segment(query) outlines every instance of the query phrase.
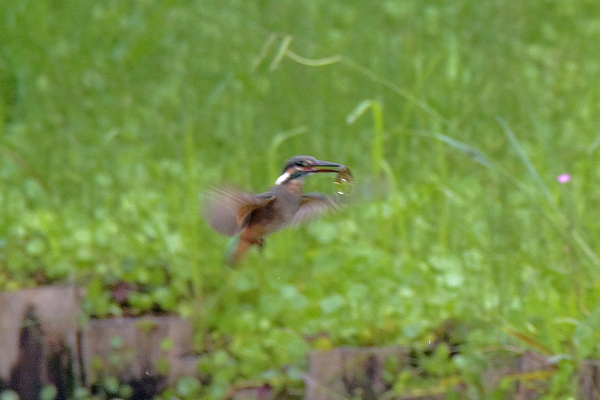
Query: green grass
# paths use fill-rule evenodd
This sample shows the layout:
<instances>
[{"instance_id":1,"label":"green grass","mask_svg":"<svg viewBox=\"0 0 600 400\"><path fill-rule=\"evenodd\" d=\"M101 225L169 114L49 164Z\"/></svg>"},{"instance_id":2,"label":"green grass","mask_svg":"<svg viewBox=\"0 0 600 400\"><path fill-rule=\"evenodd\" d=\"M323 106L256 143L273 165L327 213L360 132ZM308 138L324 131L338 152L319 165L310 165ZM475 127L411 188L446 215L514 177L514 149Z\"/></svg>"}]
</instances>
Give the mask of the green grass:
<instances>
[{"instance_id":1,"label":"green grass","mask_svg":"<svg viewBox=\"0 0 600 400\"><path fill-rule=\"evenodd\" d=\"M48 282L73 282L87 286L86 312L103 317L121 313L107 289L120 280L139 283L144 291L133 301L140 314L156 306L194 318L199 346L210 350L201 367L214 376L211 387L198 389L205 396L217 398L234 382L248 379L269 381L275 387L300 385L308 349L321 346L405 344L426 345L431 331L451 318L468 325L466 351L453 372L472 380L485 367L480 358L488 346L536 347L573 357L568 366L585 357L599 357L600 293L598 246L600 213L598 112L600 100L597 35L599 6L593 1L522 2L436 1L369 2L317 1L311 3L225 0L214 2L150 1L89 4L74 2L9 1L0 5L0 129L0 289L12 290ZM270 237L262 254L253 251L238 269L228 269L221 260L228 240L211 231L198 215L198 192L224 181L252 191L267 190L286 157L302 153L349 165L356 179L355 202L345 211L296 230L284 231ZM574 377L556 373L553 397L572 393ZM317 178L307 186L334 193L329 179ZM325 343L306 342L305 337L326 331ZM562 186L555 178L566 171L573 179Z\"/></svg>"}]
</instances>

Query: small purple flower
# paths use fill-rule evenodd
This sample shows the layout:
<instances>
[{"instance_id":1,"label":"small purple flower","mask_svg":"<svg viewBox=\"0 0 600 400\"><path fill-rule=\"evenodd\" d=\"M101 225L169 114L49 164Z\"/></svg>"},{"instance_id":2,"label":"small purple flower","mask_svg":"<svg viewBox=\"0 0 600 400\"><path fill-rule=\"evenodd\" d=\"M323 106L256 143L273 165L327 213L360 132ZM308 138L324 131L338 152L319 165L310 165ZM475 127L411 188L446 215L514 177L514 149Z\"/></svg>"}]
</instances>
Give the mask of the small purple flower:
<instances>
[{"instance_id":1,"label":"small purple flower","mask_svg":"<svg viewBox=\"0 0 600 400\"><path fill-rule=\"evenodd\" d=\"M571 178L570 174L566 173L564 173L557 176L557 181L562 184L564 184L570 181L571 179Z\"/></svg>"}]
</instances>

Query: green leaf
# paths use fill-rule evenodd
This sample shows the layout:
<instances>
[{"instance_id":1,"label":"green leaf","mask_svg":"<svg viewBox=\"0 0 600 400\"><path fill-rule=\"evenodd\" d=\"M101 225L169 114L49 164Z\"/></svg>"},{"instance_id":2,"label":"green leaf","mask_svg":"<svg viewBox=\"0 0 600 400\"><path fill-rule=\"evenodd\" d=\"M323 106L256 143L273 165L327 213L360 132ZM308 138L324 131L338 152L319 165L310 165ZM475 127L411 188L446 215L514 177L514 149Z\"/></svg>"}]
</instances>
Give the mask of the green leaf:
<instances>
[{"instance_id":1,"label":"green leaf","mask_svg":"<svg viewBox=\"0 0 600 400\"><path fill-rule=\"evenodd\" d=\"M162 309L167 311L174 310L177 304L177 297L170 288L166 287L159 287L151 293L153 299Z\"/></svg>"},{"instance_id":2,"label":"green leaf","mask_svg":"<svg viewBox=\"0 0 600 400\"><path fill-rule=\"evenodd\" d=\"M15 391L10 390L6 390L1 393L0 394L0 400L19 400L19 396L18 395Z\"/></svg>"},{"instance_id":3,"label":"green leaf","mask_svg":"<svg viewBox=\"0 0 600 400\"><path fill-rule=\"evenodd\" d=\"M27 251L30 255L39 257L40 256L46 251L46 241L39 237L34 238L28 242L26 247Z\"/></svg>"},{"instance_id":4,"label":"green leaf","mask_svg":"<svg viewBox=\"0 0 600 400\"><path fill-rule=\"evenodd\" d=\"M233 284L235 288L238 292L244 293L257 288L258 286L258 276L253 270L247 269L237 271L240 272L235 276Z\"/></svg>"},{"instance_id":5,"label":"green leaf","mask_svg":"<svg viewBox=\"0 0 600 400\"><path fill-rule=\"evenodd\" d=\"M115 394L118 393L118 392L120 385L116 377L112 376L108 376L103 379L103 388L109 393Z\"/></svg>"},{"instance_id":6,"label":"green leaf","mask_svg":"<svg viewBox=\"0 0 600 400\"><path fill-rule=\"evenodd\" d=\"M185 398L189 398L192 396L196 396L199 392L201 387L201 383L199 382L197 378L189 376L185 376L181 378L176 382L176 387L177 393L181 396Z\"/></svg>"},{"instance_id":7,"label":"green leaf","mask_svg":"<svg viewBox=\"0 0 600 400\"><path fill-rule=\"evenodd\" d=\"M330 314L335 312L345 305L346 301L340 294L334 294L327 297L321 301L321 309L324 314Z\"/></svg>"}]
</instances>

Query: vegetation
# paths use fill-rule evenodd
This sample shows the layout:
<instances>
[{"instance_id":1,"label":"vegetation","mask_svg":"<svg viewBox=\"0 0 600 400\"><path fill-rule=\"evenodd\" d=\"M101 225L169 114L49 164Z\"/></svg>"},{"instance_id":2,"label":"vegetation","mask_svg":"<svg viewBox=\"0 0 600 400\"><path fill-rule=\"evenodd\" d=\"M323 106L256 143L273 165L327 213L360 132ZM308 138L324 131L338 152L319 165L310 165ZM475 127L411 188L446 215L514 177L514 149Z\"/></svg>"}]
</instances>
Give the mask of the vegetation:
<instances>
[{"instance_id":1,"label":"vegetation","mask_svg":"<svg viewBox=\"0 0 600 400\"><path fill-rule=\"evenodd\" d=\"M269 383L272 387L301 388L308 350L343 345L409 344L425 348L435 329L451 319L465 325L462 350L438 375L459 375L473 385L472 397L481 396L479 376L486 367L486 348L531 348L560 358L549 396L568 399L574 392L573 370L579 360L599 356L600 330L599 226L600 216L599 161L600 49L597 45L600 5L591 0L506 2L456 1L222 1L52 2L11 0L0 4L0 195L0 290L11 290L55 282L73 282L87 286L86 313L102 317L126 313L175 312L194 319L198 349L206 352L200 369L212 377L208 386L189 378L173 389L181 396L219 398L236 382L250 380ZM254 252L235 270L221 261L228 242L203 223L198 212L198 193L223 181L255 192L269 188L285 159L299 153L349 165L356 179L352 204L343 212L269 237L263 253ZM116 301L113 288L122 282L131 284L126 310ZM332 177L315 177L308 188L334 193ZM406 376L392 377L398 389L408 385Z\"/></svg>"}]
</instances>

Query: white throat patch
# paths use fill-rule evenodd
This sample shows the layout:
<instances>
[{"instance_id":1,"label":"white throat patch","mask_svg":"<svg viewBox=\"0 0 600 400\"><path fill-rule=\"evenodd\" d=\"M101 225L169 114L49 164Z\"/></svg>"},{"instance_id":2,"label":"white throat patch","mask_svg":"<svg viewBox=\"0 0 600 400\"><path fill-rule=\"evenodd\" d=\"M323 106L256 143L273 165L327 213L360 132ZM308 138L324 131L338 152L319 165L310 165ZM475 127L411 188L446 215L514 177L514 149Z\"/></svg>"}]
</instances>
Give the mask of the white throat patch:
<instances>
[{"instance_id":1,"label":"white throat patch","mask_svg":"<svg viewBox=\"0 0 600 400\"><path fill-rule=\"evenodd\" d=\"M279 176L275 182L276 185L280 185L289 179L291 175L289 172L284 172L280 177Z\"/></svg>"}]
</instances>

